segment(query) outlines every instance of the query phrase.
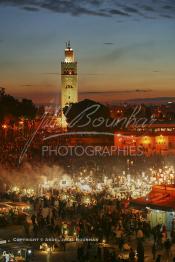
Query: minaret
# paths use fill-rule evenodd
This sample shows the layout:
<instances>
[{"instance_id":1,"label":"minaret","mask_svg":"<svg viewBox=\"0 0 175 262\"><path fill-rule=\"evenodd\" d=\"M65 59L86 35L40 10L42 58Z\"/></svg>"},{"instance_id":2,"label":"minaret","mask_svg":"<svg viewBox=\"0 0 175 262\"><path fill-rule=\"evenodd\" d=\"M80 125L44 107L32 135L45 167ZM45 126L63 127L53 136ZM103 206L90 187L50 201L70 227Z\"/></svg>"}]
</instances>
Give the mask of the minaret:
<instances>
[{"instance_id":1,"label":"minaret","mask_svg":"<svg viewBox=\"0 0 175 262\"><path fill-rule=\"evenodd\" d=\"M62 109L67 105L78 102L78 92L77 73L77 63L74 59L74 52L70 45L70 41L68 41L67 43L66 41L65 56L64 62L61 62L61 105Z\"/></svg>"}]
</instances>

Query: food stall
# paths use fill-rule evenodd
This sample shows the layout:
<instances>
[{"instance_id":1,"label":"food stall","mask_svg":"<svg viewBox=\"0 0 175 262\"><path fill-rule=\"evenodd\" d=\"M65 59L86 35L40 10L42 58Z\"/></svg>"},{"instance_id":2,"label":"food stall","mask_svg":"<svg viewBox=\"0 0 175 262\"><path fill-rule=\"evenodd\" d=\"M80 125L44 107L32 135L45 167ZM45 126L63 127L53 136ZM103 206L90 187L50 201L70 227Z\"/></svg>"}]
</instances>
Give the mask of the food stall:
<instances>
[{"instance_id":1,"label":"food stall","mask_svg":"<svg viewBox=\"0 0 175 262\"><path fill-rule=\"evenodd\" d=\"M3 241L1 241L0 243L2 242L2 244L0 244L0 261L4 261L3 259L7 259L5 261L8 261L8 258L10 262L16 261L14 262L25 261L30 261L32 257L33 253L33 251L31 247L20 243L16 244L12 243L6 243Z\"/></svg>"}]
</instances>

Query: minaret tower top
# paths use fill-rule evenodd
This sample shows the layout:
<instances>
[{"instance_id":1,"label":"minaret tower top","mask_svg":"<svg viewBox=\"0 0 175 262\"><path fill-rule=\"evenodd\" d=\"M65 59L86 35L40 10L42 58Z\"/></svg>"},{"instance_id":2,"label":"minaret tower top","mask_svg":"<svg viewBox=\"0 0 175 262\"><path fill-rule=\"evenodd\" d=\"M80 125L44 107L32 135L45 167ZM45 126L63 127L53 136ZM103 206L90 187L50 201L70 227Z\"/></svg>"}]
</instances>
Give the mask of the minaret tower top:
<instances>
[{"instance_id":1,"label":"minaret tower top","mask_svg":"<svg viewBox=\"0 0 175 262\"><path fill-rule=\"evenodd\" d=\"M67 43L66 41L65 55L65 61L66 63L70 63L74 62L74 52L72 48L71 49L70 41L68 41Z\"/></svg>"}]
</instances>

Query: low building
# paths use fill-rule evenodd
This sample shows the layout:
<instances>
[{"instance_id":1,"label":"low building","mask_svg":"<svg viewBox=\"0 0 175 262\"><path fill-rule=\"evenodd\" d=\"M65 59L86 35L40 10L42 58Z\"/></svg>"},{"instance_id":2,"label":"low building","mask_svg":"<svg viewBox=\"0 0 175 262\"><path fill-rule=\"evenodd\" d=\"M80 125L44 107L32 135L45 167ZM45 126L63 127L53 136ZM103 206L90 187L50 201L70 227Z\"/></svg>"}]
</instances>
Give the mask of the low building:
<instances>
[{"instance_id":1,"label":"low building","mask_svg":"<svg viewBox=\"0 0 175 262\"><path fill-rule=\"evenodd\" d=\"M167 229L170 231L172 230L172 224L175 218L175 186L173 185L163 186L165 185L156 185L158 186L153 186L152 191L145 197L138 198L130 201L130 206L135 208L148 210L147 211L147 220L150 221L151 228L157 225L158 224L165 224Z\"/></svg>"},{"instance_id":2,"label":"low building","mask_svg":"<svg viewBox=\"0 0 175 262\"><path fill-rule=\"evenodd\" d=\"M127 131L115 132L114 141L114 145L121 149L130 146L137 148L135 149L142 148L144 154L149 156L155 154L167 155L170 154L175 154L175 123L170 122L164 123L166 122L159 123L161 122L157 123L144 125L132 126Z\"/></svg>"}]
</instances>

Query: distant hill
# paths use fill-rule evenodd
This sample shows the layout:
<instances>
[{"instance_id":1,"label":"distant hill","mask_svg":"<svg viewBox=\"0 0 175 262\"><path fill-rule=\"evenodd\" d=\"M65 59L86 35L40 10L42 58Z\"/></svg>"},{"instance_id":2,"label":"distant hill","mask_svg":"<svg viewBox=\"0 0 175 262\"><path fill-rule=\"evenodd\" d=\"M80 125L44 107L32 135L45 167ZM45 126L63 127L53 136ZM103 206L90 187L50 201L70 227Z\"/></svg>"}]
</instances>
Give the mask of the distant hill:
<instances>
[{"instance_id":1,"label":"distant hill","mask_svg":"<svg viewBox=\"0 0 175 262\"><path fill-rule=\"evenodd\" d=\"M164 104L170 102L175 102L175 97L155 97L153 98L146 98L130 99L126 101L129 103L142 103L157 104Z\"/></svg>"}]
</instances>

